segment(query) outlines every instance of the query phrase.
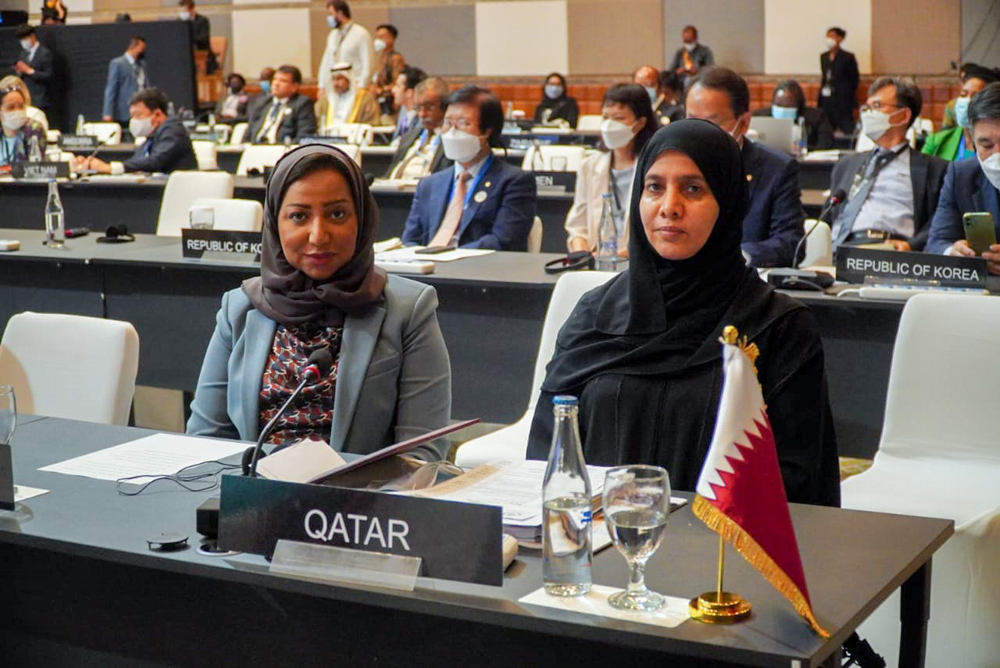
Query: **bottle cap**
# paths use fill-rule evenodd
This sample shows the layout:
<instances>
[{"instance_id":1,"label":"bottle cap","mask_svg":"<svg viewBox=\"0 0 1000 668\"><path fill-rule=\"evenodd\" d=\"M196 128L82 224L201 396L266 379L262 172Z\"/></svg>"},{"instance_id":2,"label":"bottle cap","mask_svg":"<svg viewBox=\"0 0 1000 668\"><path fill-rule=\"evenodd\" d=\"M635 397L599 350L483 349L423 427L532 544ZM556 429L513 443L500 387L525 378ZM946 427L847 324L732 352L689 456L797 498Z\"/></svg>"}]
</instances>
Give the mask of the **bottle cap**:
<instances>
[{"instance_id":1,"label":"bottle cap","mask_svg":"<svg viewBox=\"0 0 1000 668\"><path fill-rule=\"evenodd\" d=\"M568 395L558 395L553 398L553 405L558 406L574 406L578 405L578 398L574 396Z\"/></svg>"}]
</instances>

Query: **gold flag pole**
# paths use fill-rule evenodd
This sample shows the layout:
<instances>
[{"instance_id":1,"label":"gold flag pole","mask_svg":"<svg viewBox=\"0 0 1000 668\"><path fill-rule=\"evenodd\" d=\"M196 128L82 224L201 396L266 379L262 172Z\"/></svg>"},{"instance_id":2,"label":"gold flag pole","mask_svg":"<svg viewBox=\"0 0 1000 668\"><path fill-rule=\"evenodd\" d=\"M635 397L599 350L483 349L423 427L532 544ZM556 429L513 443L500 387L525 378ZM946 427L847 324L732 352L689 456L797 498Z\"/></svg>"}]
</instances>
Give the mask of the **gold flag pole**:
<instances>
[{"instance_id":1,"label":"gold flag pole","mask_svg":"<svg viewBox=\"0 0 1000 668\"><path fill-rule=\"evenodd\" d=\"M732 624L748 619L752 608L751 603L737 594L724 591L723 586L725 547L725 540L720 532L717 562L717 584L715 592L705 592L689 601L689 613L692 618L705 623L718 624ZM732 345L739 345L738 332L735 327L728 326L724 328L722 338L723 342ZM756 353L750 357L755 362Z\"/></svg>"}]
</instances>

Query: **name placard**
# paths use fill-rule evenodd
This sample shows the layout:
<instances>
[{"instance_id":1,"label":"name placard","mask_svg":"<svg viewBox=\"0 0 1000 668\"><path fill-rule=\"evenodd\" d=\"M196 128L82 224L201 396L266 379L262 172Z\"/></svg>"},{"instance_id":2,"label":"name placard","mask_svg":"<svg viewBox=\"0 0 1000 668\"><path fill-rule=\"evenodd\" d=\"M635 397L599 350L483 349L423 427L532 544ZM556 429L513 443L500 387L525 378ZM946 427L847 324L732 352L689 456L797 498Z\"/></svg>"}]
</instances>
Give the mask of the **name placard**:
<instances>
[{"instance_id":1,"label":"name placard","mask_svg":"<svg viewBox=\"0 0 1000 668\"><path fill-rule=\"evenodd\" d=\"M224 549L271 556L278 540L283 539L374 552L381 552L422 558L422 576L498 586L503 582L502 546L502 512L501 507L459 503L319 485L291 483L226 474L222 479L219 521L219 545Z\"/></svg>"},{"instance_id":2,"label":"name placard","mask_svg":"<svg viewBox=\"0 0 1000 668\"><path fill-rule=\"evenodd\" d=\"M77 151L82 152L90 152L96 149L99 144L98 138L90 135L82 135L62 134L59 139L59 145L63 150L71 152Z\"/></svg>"},{"instance_id":3,"label":"name placard","mask_svg":"<svg viewBox=\"0 0 1000 668\"><path fill-rule=\"evenodd\" d=\"M351 143L350 142L347 136L334 135L336 136L311 136L301 138L298 143L301 145L313 144L332 145L337 146Z\"/></svg>"},{"instance_id":4,"label":"name placard","mask_svg":"<svg viewBox=\"0 0 1000 668\"><path fill-rule=\"evenodd\" d=\"M41 179L68 178L70 171L68 162L25 162L20 162L14 163L12 167L12 175L16 178Z\"/></svg>"},{"instance_id":5,"label":"name placard","mask_svg":"<svg viewBox=\"0 0 1000 668\"><path fill-rule=\"evenodd\" d=\"M985 288L987 276L986 260L979 258L971 258L928 253L875 250L847 247L841 247L837 253L837 279L849 283L864 283L866 278L884 278L929 283L934 282L947 287L970 287Z\"/></svg>"},{"instance_id":6,"label":"name placard","mask_svg":"<svg viewBox=\"0 0 1000 668\"><path fill-rule=\"evenodd\" d=\"M207 253L214 254L218 253L237 258L259 261L262 241L260 232L231 231L181 228L182 244L182 254L184 258L200 259Z\"/></svg>"},{"instance_id":7,"label":"name placard","mask_svg":"<svg viewBox=\"0 0 1000 668\"><path fill-rule=\"evenodd\" d=\"M573 192L575 188L577 174L575 172L559 171L533 171L536 181L537 188L562 188L568 192Z\"/></svg>"}]
</instances>

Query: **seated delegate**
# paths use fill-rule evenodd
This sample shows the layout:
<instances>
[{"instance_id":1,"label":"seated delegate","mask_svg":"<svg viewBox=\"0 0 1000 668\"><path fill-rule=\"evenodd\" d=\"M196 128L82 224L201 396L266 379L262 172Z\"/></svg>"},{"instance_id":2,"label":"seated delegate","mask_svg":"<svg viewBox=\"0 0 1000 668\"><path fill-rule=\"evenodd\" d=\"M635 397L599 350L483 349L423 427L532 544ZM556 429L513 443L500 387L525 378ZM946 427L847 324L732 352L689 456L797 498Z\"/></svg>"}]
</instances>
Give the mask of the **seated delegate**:
<instances>
[{"instance_id":1,"label":"seated delegate","mask_svg":"<svg viewBox=\"0 0 1000 668\"><path fill-rule=\"evenodd\" d=\"M46 133L49 129L49 125L46 113L37 107L32 105L33 100L27 87L22 79L14 75L8 75L0 78L0 90L15 88L20 91L26 104L26 111L29 121L34 121L38 123Z\"/></svg>"},{"instance_id":2,"label":"seated delegate","mask_svg":"<svg viewBox=\"0 0 1000 668\"><path fill-rule=\"evenodd\" d=\"M446 157L455 163L453 169L445 169L423 179L417 187L402 237L404 245L451 246L525 252L536 209L536 184L532 175L493 155L493 147L502 147L503 110L500 101L487 89L470 85L458 89L449 97L443 122L441 139Z\"/></svg>"},{"instance_id":3,"label":"seated delegate","mask_svg":"<svg viewBox=\"0 0 1000 668\"><path fill-rule=\"evenodd\" d=\"M806 142L808 151L832 148L834 144L833 127L823 110L808 106L804 92L797 81L790 79L778 83L773 94L771 106L754 111L753 116L791 119L796 124L802 119L806 132Z\"/></svg>"},{"instance_id":4,"label":"seated delegate","mask_svg":"<svg viewBox=\"0 0 1000 668\"><path fill-rule=\"evenodd\" d=\"M191 406L187 434L253 441L299 383L299 372L314 349L328 348L335 361L331 373L305 389L289 411L280 419L268 442L287 445L312 435L341 452L366 453L447 425L450 418L451 388L449 358L436 317L437 297L433 287L397 276L389 276L375 267L373 250L378 216L377 206L361 170L345 153L334 147L314 144L297 148L281 158L268 182L260 277L249 279L224 295ZM447 443L435 442L421 448L423 457L437 459L444 457Z\"/></svg>"},{"instance_id":5,"label":"seated delegate","mask_svg":"<svg viewBox=\"0 0 1000 668\"><path fill-rule=\"evenodd\" d=\"M447 83L439 77L429 77L420 82L416 87L413 103L418 119L400 139L391 164L387 172L389 178L398 179L418 179L448 167L452 164L445 156L441 140L441 130L447 99L450 93Z\"/></svg>"},{"instance_id":6,"label":"seated delegate","mask_svg":"<svg viewBox=\"0 0 1000 668\"><path fill-rule=\"evenodd\" d=\"M743 223L743 252L748 264L755 267L783 267L792 265L795 250L802 236L805 214L801 203L798 162L787 154L745 139L751 117L749 109L749 89L744 79L730 69L711 66L692 78L686 99L687 116L711 121L733 136L740 146L750 195L750 206Z\"/></svg>"},{"instance_id":7,"label":"seated delegate","mask_svg":"<svg viewBox=\"0 0 1000 668\"><path fill-rule=\"evenodd\" d=\"M543 99L536 108L534 116L534 122L549 125L558 125L562 123L576 129L579 113L578 102L567 94L568 89L565 77L561 74L554 72L546 78L543 88Z\"/></svg>"},{"instance_id":8,"label":"seated delegate","mask_svg":"<svg viewBox=\"0 0 1000 668\"><path fill-rule=\"evenodd\" d=\"M352 123L379 125L381 114L378 102L370 89L357 89L353 82L354 77L352 63L342 62L333 65L331 78L333 94L320 99L319 112L322 128L327 129L340 124Z\"/></svg>"},{"instance_id":9,"label":"seated delegate","mask_svg":"<svg viewBox=\"0 0 1000 668\"><path fill-rule=\"evenodd\" d=\"M651 106L648 96L641 86L633 84L616 84L608 89L603 98L601 132L603 151L586 154L582 162L577 177L573 203L566 219L567 244L570 251L595 251L598 241L598 234L603 207L603 195L611 194L612 212L619 235L618 249L620 255L627 255L628 231L627 218L636 158L648 140L660 126Z\"/></svg>"},{"instance_id":10,"label":"seated delegate","mask_svg":"<svg viewBox=\"0 0 1000 668\"><path fill-rule=\"evenodd\" d=\"M723 371L720 338L724 326L733 325L761 350L757 366L789 502L839 505L839 478L837 449L824 372L824 353L816 322L806 306L773 290L745 265L741 252L742 222L749 205L740 149L728 133L703 120L682 120L660 129L646 145L638 159L630 209L629 268L583 296L560 331L532 423L527 454L532 459L546 459L552 438L552 397L561 393L580 397L579 425L586 461L594 465L653 464L667 468L674 489L693 490L709 446L718 409Z\"/></svg>"},{"instance_id":11,"label":"seated delegate","mask_svg":"<svg viewBox=\"0 0 1000 668\"><path fill-rule=\"evenodd\" d=\"M248 107L251 97L245 90L246 80L242 75L236 72L229 74L226 95L217 102L215 109L216 121L220 123L233 124L246 121Z\"/></svg>"},{"instance_id":12,"label":"seated delegate","mask_svg":"<svg viewBox=\"0 0 1000 668\"><path fill-rule=\"evenodd\" d=\"M30 120L27 113L27 100L19 87L12 86L0 89L0 139L0 167L7 172L13 163L26 160L31 150L32 138L37 143L40 153L44 155L46 144L46 134L39 122Z\"/></svg>"},{"instance_id":13,"label":"seated delegate","mask_svg":"<svg viewBox=\"0 0 1000 668\"><path fill-rule=\"evenodd\" d=\"M313 100L298 92L302 81L301 71L296 67L289 65L282 65L273 75L270 83L269 94L254 101L250 106L246 142L273 144L287 141L296 142L303 137L315 135L316 131L316 119Z\"/></svg>"},{"instance_id":14,"label":"seated delegate","mask_svg":"<svg viewBox=\"0 0 1000 668\"><path fill-rule=\"evenodd\" d=\"M955 254L972 257L977 255L965 239L962 217L964 213L987 212L992 215L996 232L1000 238L1000 169L1000 83L992 83L974 96L968 110L976 157L949 163L937 208L931 223L926 252ZM981 256L986 259L989 272L1000 275L1000 245L995 245Z\"/></svg>"},{"instance_id":15,"label":"seated delegate","mask_svg":"<svg viewBox=\"0 0 1000 668\"><path fill-rule=\"evenodd\" d=\"M1000 81L1000 77L996 71L970 64L965 71L960 96L954 102L954 110L956 126L942 130L929 136L922 147L922 152L950 161L960 160L974 156L974 147L968 120L968 110L972 97L989 84Z\"/></svg>"},{"instance_id":16,"label":"seated delegate","mask_svg":"<svg viewBox=\"0 0 1000 668\"><path fill-rule=\"evenodd\" d=\"M834 250L844 245L884 242L901 251L922 250L926 244L930 228L928 224L937 206L941 186L948 163L938 158L926 155L911 149L906 139L906 133L921 111L922 97L919 88L912 82L901 78L881 77L871 84L867 100L861 111L862 132L877 145L869 152L851 154L840 160L834 168L831 179L831 190L843 189L848 196L844 203L833 208L828 219L832 221L832 241Z\"/></svg>"},{"instance_id":17,"label":"seated delegate","mask_svg":"<svg viewBox=\"0 0 1000 668\"><path fill-rule=\"evenodd\" d=\"M131 99L129 109L130 117L129 130L133 137L146 139L136 148L132 157L123 161L106 162L96 157L78 156L74 162L75 170L89 169L104 174L122 174L126 172L160 172L167 173L177 170L196 170L198 165L190 138L179 117L167 115L169 101L161 89L147 88L136 93Z\"/></svg>"}]
</instances>

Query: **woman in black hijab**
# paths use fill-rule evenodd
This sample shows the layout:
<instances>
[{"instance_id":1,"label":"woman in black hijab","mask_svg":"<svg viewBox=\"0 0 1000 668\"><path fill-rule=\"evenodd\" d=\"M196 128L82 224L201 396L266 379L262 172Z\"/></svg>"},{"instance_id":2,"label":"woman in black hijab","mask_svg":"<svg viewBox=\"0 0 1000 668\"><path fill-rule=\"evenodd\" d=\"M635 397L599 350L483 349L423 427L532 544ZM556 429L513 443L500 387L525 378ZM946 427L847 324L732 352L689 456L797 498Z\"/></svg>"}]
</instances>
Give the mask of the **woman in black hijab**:
<instances>
[{"instance_id":1,"label":"woman in black hijab","mask_svg":"<svg viewBox=\"0 0 1000 668\"><path fill-rule=\"evenodd\" d=\"M839 481L837 452L825 381L823 351L815 321L803 305L770 289L745 262L739 249L748 196L739 148L728 134L706 121L683 120L659 129L640 154L631 196L629 248L630 269L583 296L559 334L534 417L528 447L528 458L547 458L552 434L551 396L572 393L580 398L580 431L588 464L658 464L668 469L674 488L693 491L713 433L723 378L720 338L723 327L732 325L760 348L759 376L775 436L784 483L790 501L839 505Z\"/></svg>"},{"instance_id":2,"label":"woman in black hijab","mask_svg":"<svg viewBox=\"0 0 1000 668\"><path fill-rule=\"evenodd\" d=\"M299 373L312 351L327 347L336 363L327 376L307 387L277 425L268 442L283 446L311 436L328 442L335 450L363 453L446 426L450 417L450 365L436 317L437 298L433 287L387 274L375 267L373 247L378 225L378 209L360 168L343 152L332 146L307 145L287 153L277 164L267 186L265 226L262 233L261 274L224 295L191 408L186 433L254 441L300 381ZM426 457L443 458L445 442L434 442L421 453Z\"/></svg>"}]
</instances>

